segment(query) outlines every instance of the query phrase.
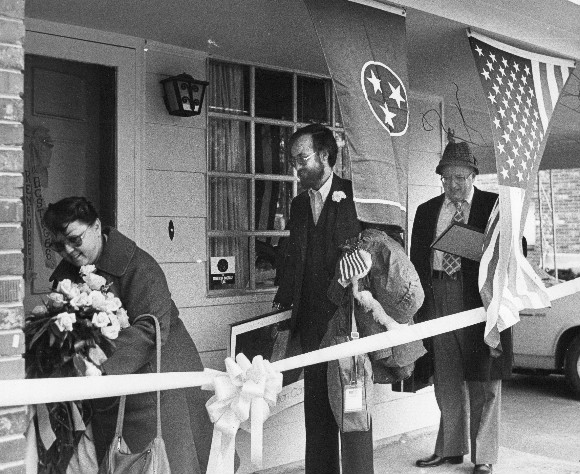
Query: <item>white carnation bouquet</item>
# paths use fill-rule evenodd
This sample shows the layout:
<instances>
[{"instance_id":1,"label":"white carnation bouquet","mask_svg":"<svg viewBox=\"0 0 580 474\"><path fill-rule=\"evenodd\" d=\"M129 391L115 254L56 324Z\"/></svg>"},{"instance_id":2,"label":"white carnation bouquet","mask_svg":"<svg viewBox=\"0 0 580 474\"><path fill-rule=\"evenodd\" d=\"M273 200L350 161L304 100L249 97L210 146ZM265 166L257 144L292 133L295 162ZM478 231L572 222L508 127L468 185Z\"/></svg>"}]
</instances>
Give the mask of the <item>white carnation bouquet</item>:
<instances>
[{"instance_id":1,"label":"white carnation bouquet","mask_svg":"<svg viewBox=\"0 0 580 474\"><path fill-rule=\"evenodd\" d=\"M119 299L110 290L111 284L107 284L105 278L95 273L96 269L93 264L80 267L80 275L84 283L74 283L67 279L60 281L55 291L49 294L45 303L34 308L31 315L27 317L25 328L26 340L27 375L32 378L89 375L101 375L99 367L107 358L106 353L114 349L114 342L121 330L129 326L129 319Z\"/></svg>"}]
</instances>

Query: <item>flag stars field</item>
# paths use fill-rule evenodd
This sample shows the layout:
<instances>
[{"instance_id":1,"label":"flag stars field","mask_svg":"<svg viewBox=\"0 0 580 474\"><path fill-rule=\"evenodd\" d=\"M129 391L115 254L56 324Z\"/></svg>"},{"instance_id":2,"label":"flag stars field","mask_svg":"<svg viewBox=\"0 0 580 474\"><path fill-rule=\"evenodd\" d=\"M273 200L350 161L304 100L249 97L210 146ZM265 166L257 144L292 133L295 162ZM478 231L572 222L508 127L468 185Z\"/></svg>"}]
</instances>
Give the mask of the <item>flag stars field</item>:
<instances>
[{"instance_id":1,"label":"flag stars field","mask_svg":"<svg viewBox=\"0 0 580 474\"><path fill-rule=\"evenodd\" d=\"M501 167L501 176L504 183L513 186L525 186L535 163L528 162L531 158L531 152L537 151L541 143L533 134L534 125L529 123L527 118L530 114L530 107L537 116L537 102L533 101L532 87L526 86L531 69L528 64L520 64L526 59L520 58L509 58L506 53L501 54L490 46L477 44L474 49L480 59L478 63L480 74L487 80L482 82L487 90L487 98L493 113L494 133L494 142L498 156L505 156L503 163L499 162L497 167ZM495 69L494 65L497 56L501 56L501 65ZM505 86L503 79L507 72L509 78ZM502 107L496 107L497 103L502 103ZM529 105L523 108L524 103ZM505 147L509 143L511 147Z\"/></svg>"}]
</instances>

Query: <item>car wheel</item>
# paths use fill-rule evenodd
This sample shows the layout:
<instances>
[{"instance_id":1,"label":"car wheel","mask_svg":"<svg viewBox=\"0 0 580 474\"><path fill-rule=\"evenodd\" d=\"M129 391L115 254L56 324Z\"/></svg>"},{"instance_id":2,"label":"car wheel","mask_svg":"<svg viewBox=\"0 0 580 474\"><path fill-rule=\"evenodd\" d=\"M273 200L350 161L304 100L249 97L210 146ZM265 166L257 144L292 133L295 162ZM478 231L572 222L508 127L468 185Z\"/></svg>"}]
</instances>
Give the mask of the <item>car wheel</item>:
<instances>
[{"instance_id":1,"label":"car wheel","mask_svg":"<svg viewBox=\"0 0 580 474\"><path fill-rule=\"evenodd\" d=\"M576 396L580 397L580 336L576 336L569 345L566 353L565 362L565 375L568 383L576 395Z\"/></svg>"}]
</instances>

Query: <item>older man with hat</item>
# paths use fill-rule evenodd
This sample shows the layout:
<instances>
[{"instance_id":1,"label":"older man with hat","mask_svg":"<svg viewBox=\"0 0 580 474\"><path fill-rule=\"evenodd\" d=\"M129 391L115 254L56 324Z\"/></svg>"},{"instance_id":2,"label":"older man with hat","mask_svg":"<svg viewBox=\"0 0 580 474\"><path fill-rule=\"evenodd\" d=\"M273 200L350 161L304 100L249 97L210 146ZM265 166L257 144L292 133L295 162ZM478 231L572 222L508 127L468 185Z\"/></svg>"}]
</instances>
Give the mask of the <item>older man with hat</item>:
<instances>
[{"instance_id":1,"label":"older man with hat","mask_svg":"<svg viewBox=\"0 0 580 474\"><path fill-rule=\"evenodd\" d=\"M419 467L435 467L446 463L459 464L470 450L468 439L471 438L471 460L475 465L473 473L491 473L498 457L501 392L501 380L511 375L512 346L510 330L502 331L499 349L492 349L484 343L485 322L465 328L448 332L432 338L428 355L433 377L435 393L441 416L434 454L415 463ZM435 171L441 175L444 193L420 205L415 216L411 241L411 259L419 275L425 294L425 301L416 318L420 322L483 306L478 286L479 262L434 250L430 245L454 220L463 222L483 232L498 195L480 190L473 185L479 171L477 161L466 142L454 142L452 136Z\"/></svg>"}]
</instances>

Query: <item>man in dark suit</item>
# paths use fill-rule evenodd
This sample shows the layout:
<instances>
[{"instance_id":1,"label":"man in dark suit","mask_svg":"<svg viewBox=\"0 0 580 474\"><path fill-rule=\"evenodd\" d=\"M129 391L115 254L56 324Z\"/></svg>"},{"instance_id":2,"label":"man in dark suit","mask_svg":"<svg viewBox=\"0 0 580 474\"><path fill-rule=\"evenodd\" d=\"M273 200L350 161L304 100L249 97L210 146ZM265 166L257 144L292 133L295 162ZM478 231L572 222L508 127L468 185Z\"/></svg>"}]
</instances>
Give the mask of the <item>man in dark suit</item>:
<instances>
[{"instance_id":1,"label":"man in dark suit","mask_svg":"<svg viewBox=\"0 0 580 474\"><path fill-rule=\"evenodd\" d=\"M291 138L289 143L292 163L296 168L301 185L307 189L292 200L289 224L290 235L283 247L282 264L278 274L279 289L274 299L274 308L286 308L292 306L291 329L300 336L303 353L319 349L329 321L337 308L327 297L327 290L335 272L335 267L341 255L340 245L350 238L357 236L361 229L356 215L351 182L336 175L332 170L337 158L338 149L332 130L317 124L312 124L297 131ZM327 363L304 367L304 405L306 437L305 474L340 474L339 430L328 401L327 378ZM372 431L341 433L342 469L343 474L365 474L373 472L373 454Z\"/></svg>"},{"instance_id":2,"label":"man in dark suit","mask_svg":"<svg viewBox=\"0 0 580 474\"><path fill-rule=\"evenodd\" d=\"M511 330L501 332L501 344L496 351L484 343L485 322L432 337L432 349L429 354L432 364L435 393L441 413L440 425L433 456L416 461L418 467L434 467L445 463L458 464L463 463L463 456L469 452L468 437L471 437L471 460L475 465L473 473L491 473L498 456L501 380L511 375L512 350ZM416 318L420 322L483 306L478 287L479 262L432 250L429 245L455 220L460 220L483 232L498 195L480 190L472 185L478 172L477 162L466 143L449 141L436 171L441 177L445 193L420 205L416 211L411 240L411 259L419 275L425 294L425 301Z\"/></svg>"}]
</instances>

